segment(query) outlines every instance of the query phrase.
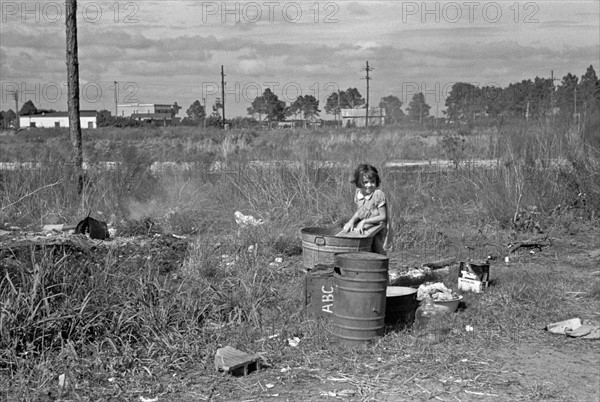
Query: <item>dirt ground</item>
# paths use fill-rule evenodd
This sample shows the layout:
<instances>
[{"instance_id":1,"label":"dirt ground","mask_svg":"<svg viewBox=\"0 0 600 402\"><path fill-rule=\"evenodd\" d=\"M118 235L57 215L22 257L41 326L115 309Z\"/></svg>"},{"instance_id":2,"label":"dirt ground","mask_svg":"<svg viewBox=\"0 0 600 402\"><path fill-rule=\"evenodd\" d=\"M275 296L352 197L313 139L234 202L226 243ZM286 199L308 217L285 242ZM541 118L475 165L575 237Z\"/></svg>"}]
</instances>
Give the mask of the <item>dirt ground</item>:
<instances>
[{"instance_id":1,"label":"dirt ground","mask_svg":"<svg viewBox=\"0 0 600 402\"><path fill-rule=\"evenodd\" d=\"M440 361L440 370L435 376L425 372L410 372L415 366L415 358L436 359L436 351L442 351L447 345L436 345L426 354L414 352L409 348L400 350L394 347L396 337L409 337L408 332L384 337L376 352L365 352L359 361L350 361L351 356L332 343L331 350L308 350L301 365L276 363L244 377L235 377L225 374L216 376L212 367L190 367L183 372L166 374L148 380L148 387L142 386L135 400L150 402L167 401L323 401L346 400L401 401L429 400L452 401L506 401L521 400L600 401L600 341L580 339L550 334L541 327L530 340L512 343L510 348L497 348L482 354L476 350L455 361ZM522 264L516 262L508 266L499 263L498 270L531 269L549 273L569 274L589 281L597 280L600 268L600 228L575 232L553 240L553 245L538 256L525 254L521 256ZM168 243L160 244L165 263L181 257L178 240L172 238ZM302 267L301 256L294 256L288 265ZM600 311L591 311L587 318L600 319ZM124 400L131 400L132 390L128 389ZM130 245L132 239L121 239L121 243ZM109 389L120 384L107 384ZM564 297L577 298L577 294ZM107 395L99 389L99 395Z\"/></svg>"},{"instance_id":2,"label":"dirt ground","mask_svg":"<svg viewBox=\"0 0 600 402\"><path fill-rule=\"evenodd\" d=\"M330 361L331 355L320 356L318 352L310 356L314 364L302 367L275 366L253 373L246 377L232 377L225 375L218 381L202 382L202 372L189 373L183 381L189 381L187 391L173 395L176 401L199 400L291 401L373 400L378 401L412 401L416 400L469 401L557 400L562 401L600 401L600 349L598 340L586 340L551 334L540 327L537 335L528 341L515 343L512 347L493 350L483 355L470 355L452 364L462 365L472 373L475 365L476 377L465 374L465 378L441 373L434 377L417 373L410 375L402 365L403 358L410 359L411 350L391 351L405 356L388 360L376 356L368 363L363 360L355 364L372 368L370 375L351 375L352 369L348 367L340 369ZM600 265L600 248L593 247L599 236L595 231L575 234L555 241L553 246L554 260L559 256L560 262L550 265L544 257L534 264L538 269L554 272L568 270L571 274L586 277L597 276ZM600 319L600 311L592 311L588 317ZM498 269L519 269L516 264L512 267ZM457 373L456 367L450 372Z\"/></svg>"}]
</instances>

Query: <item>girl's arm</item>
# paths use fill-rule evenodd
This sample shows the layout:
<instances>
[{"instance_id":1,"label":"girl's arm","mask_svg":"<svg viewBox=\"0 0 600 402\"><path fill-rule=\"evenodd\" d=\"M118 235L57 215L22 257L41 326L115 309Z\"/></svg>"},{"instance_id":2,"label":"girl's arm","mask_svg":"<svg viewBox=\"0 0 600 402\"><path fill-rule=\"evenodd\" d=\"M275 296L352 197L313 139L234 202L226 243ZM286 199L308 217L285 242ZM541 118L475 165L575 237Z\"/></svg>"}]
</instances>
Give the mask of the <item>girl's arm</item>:
<instances>
[{"instance_id":1,"label":"girl's arm","mask_svg":"<svg viewBox=\"0 0 600 402\"><path fill-rule=\"evenodd\" d=\"M352 231L356 222L359 218L358 215L358 211L355 212L355 213L350 219L344 226L344 232L348 233L348 232Z\"/></svg>"},{"instance_id":2,"label":"girl's arm","mask_svg":"<svg viewBox=\"0 0 600 402\"><path fill-rule=\"evenodd\" d=\"M386 204L381 205L383 206L378 207L378 215L362 220L357 224L356 228L359 233L362 234L364 229L364 226L368 224L376 225L383 222L387 221L387 208Z\"/></svg>"}]
</instances>

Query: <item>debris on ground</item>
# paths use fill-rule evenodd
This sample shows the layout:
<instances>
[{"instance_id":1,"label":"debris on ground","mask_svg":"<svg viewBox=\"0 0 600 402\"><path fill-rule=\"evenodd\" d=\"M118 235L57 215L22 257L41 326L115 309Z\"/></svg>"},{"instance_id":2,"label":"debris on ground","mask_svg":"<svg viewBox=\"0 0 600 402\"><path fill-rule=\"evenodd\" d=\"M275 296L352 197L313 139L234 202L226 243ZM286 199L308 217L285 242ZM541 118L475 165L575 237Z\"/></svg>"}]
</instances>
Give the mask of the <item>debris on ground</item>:
<instances>
[{"instance_id":1,"label":"debris on ground","mask_svg":"<svg viewBox=\"0 0 600 402\"><path fill-rule=\"evenodd\" d=\"M443 301L448 301L457 299L458 296L454 295L451 289L447 288L442 282L438 282L436 283L425 283L419 286L417 293L417 300L422 300L426 298L430 298L434 300Z\"/></svg>"},{"instance_id":2,"label":"debris on ground","mask_svg":"<svg viewBox=\"0 0 600 402\"><path fill-rule=\"evenodd\" d=\"M67 261L71 259L76 260L78 266L83 266L85 261L91 266L98 266L103 264L103 259L110 253L118 264L130 265L135 266L142 264L150 263L159 268L161 275L175 270L183 264L188 247L189 239L181 239L173 236L156 234L150 237L144 236L126 237L122 236L104 240L98 240L86 236L71 234L65 231L59 232L54 231L48 232L38 231L40 232L12 232L8 235L0 236L0 264L13 265L19 261L30 258L31 248L37 252L42 252L46 250L59 251L66 254Z\"/></svg>"},{"instance_id":3,"label":"debris on ground","mask_svg":"<svg viewBox=\"0 0 600 402\"><path fill-rule=\"evenodd\" d=\"M52 225L45 225L42 227L42 231L45 232L55 232L59 233L67 231L73 230L77 227L76 226L70 225L59 224L56 224Z\"/></svg>"},{"instance_id":4,"label":"debris on ground","mask_svg":"<svg viewBox=\"0 0 600 402\"><path fill-rule=\"evenodd\" d=\"M260 369L260 358L258 355L246 353L229 346L217 349L214 361L216 370L219 372L223 372L238 376L241 375L245 376L254 371Z\"/></svg>"},{"instance_id":5,"label":"debris on ground","mask_svg":"<svg viewBox=\"0 0 600 402\"><path fill-rule=\"evenodd\" d=\"M75 229L75 233L78 234L89 235L93 239L104 240L110 237L109 231L106 222L100 221L97 220L88 215L88 216L78 223Z\"/></svg>"},{"instance_id":6,"label":"debris on ground","mask_svg":"<svg viewBox=\"0 0 600 402\"><path fill-rule=\"evenodd\" d=\"M586 339L600 339L600 323L590 320L586 320L582 321L579 317L571 319L549 324L545 327L547 331L553 334L566 335L570 337Z\"/></svg>"},{"instance_id":7,"label":"debris on ground","mask_svg":"<svg viewBox=\"0 0 600 402\"><path fill-rule=\"evenodd\" d=\"M551 244L546 235L545 237L541 238L528 239L523 241L516 242L509 245L509 254L513 253L522 248L530 251L537 250L541 252L545 247L549 247Z\"/></svg>"},{"instance_id":8,"label":"debris on ground","mask_svg":"<svg viewBox=\"0 0 600 402\"><path fill-rule=\"evenodd\" d=\"M423 263L421 267L428 268L434 270L449 267L457 263L457 259L453 257L449 257L451 258L448 258L436 261Z\"/></svg>"},{"instance_id":9,"label":"debris on ground","mask_svg":"<svg viewBox=\"0 0 600 402\"><path fill-rule=\"evenodd\" d=\"M258 226L264 224L264 220L262 219L257 219L251 215L245 215L239 211L235 211L234 215L236 223L241 227L243 228L251 226Z\"/></svg>"}]
</instances>

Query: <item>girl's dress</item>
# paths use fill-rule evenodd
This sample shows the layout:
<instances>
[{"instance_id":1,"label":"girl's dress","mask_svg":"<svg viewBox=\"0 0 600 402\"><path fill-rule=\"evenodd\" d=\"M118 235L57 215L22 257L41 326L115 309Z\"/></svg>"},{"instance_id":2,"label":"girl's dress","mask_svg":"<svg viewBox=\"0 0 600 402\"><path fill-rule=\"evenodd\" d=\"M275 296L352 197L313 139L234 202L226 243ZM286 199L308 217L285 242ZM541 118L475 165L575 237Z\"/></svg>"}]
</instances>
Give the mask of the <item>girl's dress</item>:
<instances>
[{"instance_id":1,"label":"girl's dress","mask_svg":"<svg viewBox=\"0 0 600 402\"><path fill-rule=\"evenodd\" d=\"M357 207L358 216L361 221L379 215L379 208L386 205L387 212L387 217L386 221L382 222L383 227L373 238L373 242L372 251L381 254L385 255L392 250L391 216L390 207L382 190L376 189L371 195L364 195L360 189L357 189L355 194L354 201ZM367 225L367 229L374 225Z\"/></svg>"}]
</instances>

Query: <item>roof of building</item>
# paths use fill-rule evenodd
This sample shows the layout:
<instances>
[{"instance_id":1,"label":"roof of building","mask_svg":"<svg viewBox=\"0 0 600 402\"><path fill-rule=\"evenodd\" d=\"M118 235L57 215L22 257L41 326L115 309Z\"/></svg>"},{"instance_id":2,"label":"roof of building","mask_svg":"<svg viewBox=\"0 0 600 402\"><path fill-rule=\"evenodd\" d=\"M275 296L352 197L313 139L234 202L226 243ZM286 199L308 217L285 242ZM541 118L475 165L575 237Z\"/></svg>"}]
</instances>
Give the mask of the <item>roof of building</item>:
<instances>
[{"instance_id":1,"label":"roof of building","mask_svg":"<svg viewBox=\"0 0 600 402\"><path fill-rule=\"evenodd\" d=\"M125 103L121 104L117 104L117 107L143 107L150 106L157 107L155 106L166 107L172 107L173 105L174 104L162 103Z\"/></svg>"},{"instance_id":2,"label":"roof of building","mask_svg":"<svg viewBox=\"0 0 600 402\"><path fill-rule=\"evenodd\" d=\"M45 112L47 113L43 113L28 115L22 115L19 117L24 118L28 117L43 118L51 118L64 117L68 117L68 112ZM95 110L80 110L80 117L96 117L97 115L97 111Z\"/></svg>"},{"instance_id":3,"label":"roof of building","mask_svg":"<svg viewBox=\"0 0 600 402\"><path fill-rule=\"evenodd\" d=\"M158 119L162 120L165 119L169 120L172 119L172 115L169 113L133 113L131 116L132 119Z\"/></svg>"}]
</instances>

